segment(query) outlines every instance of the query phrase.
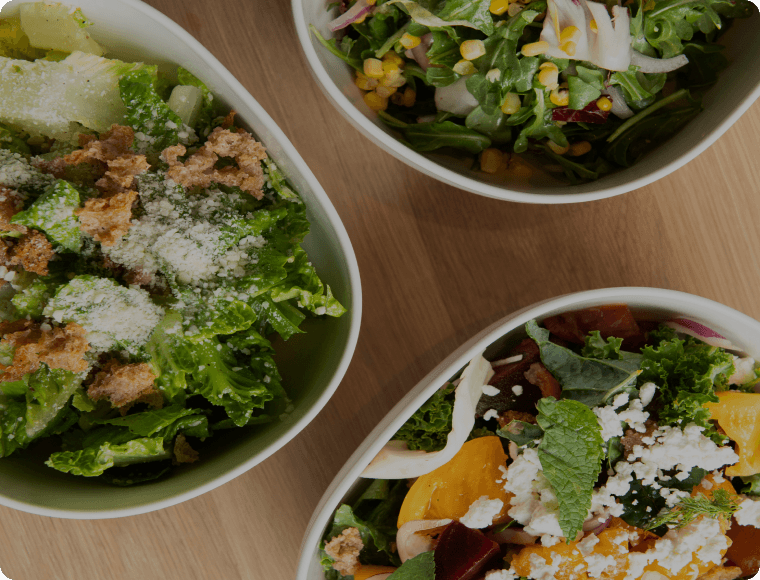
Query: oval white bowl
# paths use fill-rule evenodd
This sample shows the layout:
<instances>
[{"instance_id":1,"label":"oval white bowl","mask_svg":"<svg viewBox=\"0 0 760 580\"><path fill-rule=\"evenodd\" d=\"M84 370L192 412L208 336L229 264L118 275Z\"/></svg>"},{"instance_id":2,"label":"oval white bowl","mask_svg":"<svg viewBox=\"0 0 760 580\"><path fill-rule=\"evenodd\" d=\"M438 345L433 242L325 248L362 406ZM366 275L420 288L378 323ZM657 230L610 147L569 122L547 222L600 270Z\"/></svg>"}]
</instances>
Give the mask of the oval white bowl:
<instances>
[{"instance_id":1,"label":"oval white bowl","mask_svg":"<svg viewBox=\"0 0 760 580\"><path fill-rule=\"evenodd\" d=\"M353 69L325 49L308 31L312 23L326 39L332 36L327 26L333 16L325 10L331 0L291 0L298 37L313 75L323 92L342 115L362 133L384 150L409 166L449 185L484 196L518 202L545 204L574 203L607 198L645 186L667 175L689 162L712 144L744 113L760 94L760 34L760 14L756 13L748 19L738 20L726 36L727 49L725 53L732 64L721 74L720 81L705 95L703 112L676 135L630 168L618 171L593 182L575 186L549 183L530 186L519 180L506 180L468 169L460 160L438 153L418 153L398 141L395 132L380 121L362 100L362 93L353 83Z\"/></svg>"},{"instance_id":2,"label":"oval white bowl","mask_svg":"<svg viewBox=\"0 0 760 580\"><path fill-rule=\"evenodd\" d=\"M207 492L238 476L273 454L304 429L324 406L337 388L345 373L356 346L361 318L362 301L358 264L345 228L327 195L288 139L259 104L216 58L181 27L156 10L138 0L75 0L76 4L94 24L90 29L92 36L107 49L109 55L128 61L142 61L160 65L163 71L179 65L194 73L229 107L238 111L238 119L265 145L269 154L303 198L311 225L311 232L303 244L323 280L331 286L336 296L349 311L340 319L307 320L307 334L298 335L278 347L276 359L294 406L294 410L281 420L258 429L235 429L215 435L204 449L198 462L176 470L165 479L134 487L118 488L90 479L63 474L43 465L45 456L14 455L0 460L0 504L36 514L68 518L92 519L128 516L168 507ZM5 16L22 2L15 0L2 9Z\"/></svg>"},{"instance_id":3,"label":"oval white bowl","mask_svg":"<svg viewBox=\"0 0 760 580\"><path fill-rule=\"evenodd\" d=\"M607 304L627 303L638 319L661 320L673 317L685 317L701 323L713 329L756 358L760 358L760 322L724 305L695 295L664 289L634 287L625 287L589 291L565 295L538 303L511 314L490 326L464 344L442 362L413 388L381 421L367 437L336 476L323 496L313 514L302 542L296 580L325 580L318 556L318 546L338 506L351 498L368 480L360 479L360 474L409 417L443 385L462 370L473 357L485 350L485 357L491 360L507 346L511 346L525 337L524 324L533 319L540 320L564 312Z\"/></svg>"}]
</instances>

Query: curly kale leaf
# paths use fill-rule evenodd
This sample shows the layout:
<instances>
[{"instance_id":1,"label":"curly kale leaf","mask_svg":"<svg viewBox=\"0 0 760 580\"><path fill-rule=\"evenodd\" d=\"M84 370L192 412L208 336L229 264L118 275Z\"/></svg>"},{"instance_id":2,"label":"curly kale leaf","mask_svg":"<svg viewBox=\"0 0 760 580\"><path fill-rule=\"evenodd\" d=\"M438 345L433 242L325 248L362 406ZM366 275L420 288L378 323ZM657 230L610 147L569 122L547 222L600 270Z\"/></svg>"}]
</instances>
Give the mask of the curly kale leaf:
<instances>
[{"instance_id":1,"label":"curly kale leaf","mask_svg":"<svg viewBox=\"0 0 760 580\"><path fill-rule=\"evenodd\" d=\"M410 417L394 436L394 440L405 441L409 449L413 450L436 451L443 449L446 445L448 435L452 428L452 419L455 385L448 384L439 390Z\"/></svg>"}]
</instances>

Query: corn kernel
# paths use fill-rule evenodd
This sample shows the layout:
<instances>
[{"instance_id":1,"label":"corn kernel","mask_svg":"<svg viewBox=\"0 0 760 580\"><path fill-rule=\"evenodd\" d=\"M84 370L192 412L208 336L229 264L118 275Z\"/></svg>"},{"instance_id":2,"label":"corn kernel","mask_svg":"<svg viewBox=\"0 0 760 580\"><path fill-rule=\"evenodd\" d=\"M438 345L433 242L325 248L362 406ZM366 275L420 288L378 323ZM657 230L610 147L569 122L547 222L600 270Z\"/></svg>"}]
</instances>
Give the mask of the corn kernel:
<instances>
[{"instance_id":1,"label":"corn kernel","mask_svg":"<svg viewBox=\"0 0 760 580\"><path fill-rule=\"evenodd\" d=\"M412 49L419 45L421 41L420 37L412 35L408 33L404 33L399 42L404 48L408 49Z\"/></svg>"},{"instance_id":2,"label":"corn kernel","mask_svg":"<svg viewBox=\"0 0 760 580\"><path fill-rule=\"evenodd\" d=\"M569 150L569 155L574 156L579 156L584 155L592 150L592 145L587 141L582 141L571 144Z\"/></svg>"},{"instance_id":3,"label":"corn kernel","mask_svg":"<svg viewBox=\"0 0 760 580\"><path fill-rule=\"evenodd\" d=\"M497 68L494 68L489 70L486 74L486 78L489 82L494 83L498 82L501 77L501 70Z\"/></svg>"},{"instance_id":4,"label":"corn kernel","mask_svg":"<svg viewBox=\"0 0 760 580\"><path fill-rule=\"evenodd\" d=\"M501 166L503 161L503 156L502 152L494 148L487 148L480 153L480 169L486 173L493 174L497 172Z\"/></svg>"},{"instance_id":5,"label":"corn kernel","mask_svg":"<svg viewBox=\"0 0 760 580\"><path fill-rule=\"evenodd\" d=\"M358 73L354 82L357 87L362 90L372 90L379 85L379 81L376 79L372 79L362 74L360 77Z\"/></svg>"},{"instance_id":6,"label":"corn kernel","mask_svg":"<svg viewBox=\"0 0 760 580\"><path fill-rule=\"evenodd\" d=\"M365 21L368 14L366 13L364 14L352 22L352 24L360 24L364 22Z\"/></svg>"},{"instance_id":7,"label":"corn kernel","mask_svg":"<svg viewBox=\"0 0 760 580\"><path fill-rule=\"evenodd\" d=\"M533 173L533 169L518 156L513 154L511 157L508 168L509 173L514 177L526 179L532 177Z\"/></svg>"},{"instance_id":8,"label":"corn kernel","mask_svg":"<svg viewBox=\"0 0 760 580\"><path fill-rule=\"evenodd\" d=\"M528 57L537 56L546 52L550 47L547 41L540 41L536 42L527 44L522 47L521 51L523 55Z\"/></svg>"},{"instance_id":9,"label":"corn kernel","mask_svg":"<svg viewBox=\"0 0 760 580\"><path fill-rule=\"evenodd\" d=\"M399 71L400 71L400 67L396 63L389 60L384 60L386 61L382 61L382 68L385 76L394 75Z\"/></svg>"},{"instance_id":10,"label":"corn kernel","mask_svg":"<svg viewBox=\"0 0 760 580\"><path fill-rule=\"evenodd\" d=\"M509 6L509 0L491 0L489 10L492 14L501 15L507 11Z\"/></svg>"},{"instance_id":11,"label":"corn kernel","mask_svg":"<svg viewBox=\"0 0 760 580\"><path fill-rule=\"evenodd\" d=\"M573 41L568 41L562 44L558 47L563 51L569 56L574 56L576 52L577 44Z\"/></svg>"},{"instance_id":12,"label":"corn kernel","mask_svg":"<svg viewBox=\"0 0 760 580\"><path fill-rule=\"evenodd\" d=\"M517 2L511 2L508 7L507 13L509 17L513 17L520 13L525 7L524 5Z\"/></svg>"},{"instance_id":13,"label":"corn kernel","mask_svg":"<svg viewBox=\"0 0 760 580\"><path fill-rule=\"evenodd\" d=\"M399 68L403 68L404 61L396 52L391 50L386 53L382 58L383 62L391 62L396 64Z\"/></svg>"},{"instance_id":14,"label":"corn kernel","mask_svg":"<svg viewBox=\"0 0 760 580\"><path fill-rule=\"evenodd\" d=\"M569 93L567 89L560 89L558 88L551 91L550 99L553 104L561 107L569 105Z\"/></svg>"},{"instance_id":15,"label":"corn kernel","mask_svg":"<svg viewBox=\"0 0 760 580\"><path fill-rule=\"evenodd\" d=\"M369 92L364 95L364 102L371 110L376 111L383 111L387 109L388 103L388 99L380 96L374 92Z\"/></svg>"},{"instance_id":16,"label":"corn kernel","mask_svg":"<svg viewBox=\"0 0 760 580\"><path fill-rule=\"evenodd\" d=\"M372 6L376 4L377 0L366 0L367 5Z\"/></svg>"},{"instance_id":17,"label":"corn kernel","mask_svg":"<svg viewBox=\"0 0 760 580\"><path fill-rule=\"evenodd\" d=\"M557 144L551 140L548 140L547 143L548 147L555 153L559 155L563 155L569 151L569 145L563 147Z\"/></svg>"},{"instance_id":18,"label":"corn kernel","mask_svg":"<svg viewBox=\"0 0 760 580\"><path fill-rule=\"evenodd\" d=\"M385 74L381 80L380 79L380 84L384 86L398 88L406 84L406 79L400 69L392 72Z\"/></svg>"},{"instance_id":19,"label":"corn kernel","mask_svg":"<svg viewBox=\"0 0 760 580\"><path fill-rule=\"evenodd\" d=\"M460 75L464 76L476 73L476 67L468 60L463 59L458 62L452 67L453 71Z\"/></svg>"},{"instance_id":20,"label":"corn kernel","mask_svg":"<svg viewBox=\"0 0 760 580\"><path fill-rule=\"evenodd\" d=\"M367 58L369 59L364 60L363 67L363 71L366 76L370 78L378 79L382 79L385 74L383 68L383 64L381 60L372 58Z\"/></svg>"},{"instance_id":21,"label":"corn kernel","mask_svg":"<svg viewBox=\"0 0 760 580\"><path fill-rule=\"evenodd\" d=\"M463 58L470 61L478 58L486 53L485 45L482 40L476 39L464 41L460 46L460 52Z\"/></svg>"},{"instance_id":22,"label":"corn kernel","mask_svg":"<svg viewBox=\"0 0 760 580\"><path fill-rule=\"evenodd\" d=\"M612 103L608 97L602 97L596 101L597 107L602 111L610 111L612 108Z\"/></svg>"},{"instance_id":23,"label":"corn kernel","mask_svg":"<svg viewBox=\"0 0 760 580\"><path fill-rule=\"evenodd\" d=\"M598 33L598 26L595 20L591 20L589 24L589 27L592 32L597 33Z\"/></svg>"},{"instance_id":24,"label":"corn kernel","mask_svg":"<svg viewBox=\"0 0 760 580\"><path fill-rule=\"evenodd\" d=\"M547 88L551 90L558 88L559 84L558 79L559 81L558 72L556 67L554 68L547 68L539 72L538 77L538 81Z\"/></svg>"},{"instance_id":25,"label":"corn kernel","mask_svg":"<svg viewBox=\"0 0 760 580\"><path fill-rule=\"evenodd\" d=\"M410 87L407 87L404 92L403 97L403 106L408 107L413 107L416 101L416 91Z\"/></svg>"},{"instance_id":26,"label":"corn kernel","mask_svg":"<svg viewBox=\"0 0 760 580\"><path fill-rule=\"evenodd\" d=\"M560 44L570 41L577 42L581 35L580 29L575 26L569 26L561 31L559 40Z\"/></svg>"},{"instance_id":27,"label":"corn kernel","mask_svg":"<svg viewBox=\"0 0 760 580\"><path fill-rule=\"evenodd\" d=\"M390 97L398 90L394 87L385 86L381 85L376 88L375 91L379 97L386 98L386 99Z\"/></svg>"},{"instance_id":28,"label":"corn kernel","mask_svg":"<svg viewBox=\"0 0 760 580\"><path fill-rule=\"evenodd\" d=\"M520 110L521 106L521 101L519 95L511 92L506 95L504 102L501 106L502 113L510 115L516 113Z\"/></svg>"}]
</instances>

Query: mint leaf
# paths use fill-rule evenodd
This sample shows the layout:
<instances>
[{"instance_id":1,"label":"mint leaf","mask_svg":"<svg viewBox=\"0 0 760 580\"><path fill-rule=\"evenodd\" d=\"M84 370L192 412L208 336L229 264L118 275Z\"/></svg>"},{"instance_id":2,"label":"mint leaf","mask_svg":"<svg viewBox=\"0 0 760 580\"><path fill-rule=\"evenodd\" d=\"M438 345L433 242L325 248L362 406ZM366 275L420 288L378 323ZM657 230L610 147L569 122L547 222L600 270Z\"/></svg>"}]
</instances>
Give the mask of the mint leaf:
<instances>
[{"instance_id":1,"label":"mint leaf","mask_svg":"<svg viewBox=\"0 0 760 580\"><path fill-rule=\"evenodd\" d=\"M551 396L540 400L537 405L539 413L537 420L539 425L546 432L538 448L539 458L545 475L551 484L559 503L559 523L567 541L574 541L583 524L590 508L593 489L601 469L601 464L605 455L600 426L593 412L583 404L576 401L566 400L558 401Z\"/></svg>"},{"instance_id":2,"label":"mint leaf","mask_svg":"<svg viewBox=\"0 0 760 580\"><path fill-rule=\"evenodd\" d=\"M388 578L388 580L435 580L435 570L434 551L430 551L421 553L417 556L406 561L394 572Z\"/></svg>"},{"instance_id":3,"label":"mint leaf","mask_svg":"<svg viewBox=\"0 0 760 580\"><path fill-rule=\"evenodd\" d=\"M634 390L637 376L641 373L640 366L641 362L639 356L627 356L620 360L600 360L583 357L566 348L560 346L549 341L550 331L539 327L535 320L526 323L526 332L539 345L542 362L562 386L562 398L578 401L590 407L602 405L620 392Z\"/></svg>"}]
</instances>

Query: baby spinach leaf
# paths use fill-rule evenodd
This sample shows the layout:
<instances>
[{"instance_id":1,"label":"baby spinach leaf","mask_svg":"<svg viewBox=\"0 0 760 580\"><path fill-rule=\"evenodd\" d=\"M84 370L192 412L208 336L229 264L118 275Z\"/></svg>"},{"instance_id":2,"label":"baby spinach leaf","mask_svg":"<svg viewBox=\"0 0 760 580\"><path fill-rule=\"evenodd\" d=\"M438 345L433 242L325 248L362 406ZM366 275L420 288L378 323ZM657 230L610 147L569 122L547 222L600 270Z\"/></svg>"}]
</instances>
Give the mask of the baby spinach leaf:
<instances>
[{"instance_id":1,"label":"baby spinach leaf","mask_svg":"<svg viewBox=\"0 0 760 580\"><path fill-rule=\"evenodd\" d=\"M562 398L578 401L590 407L594 407L605 403L620 392L634 389L637 377L641 372L638 359L612 360L597 360L583 357L566 348L553 343L549 339L550 332L542 328L533 320L525 324L528 335L539 345L542 362L562 386Z\"/></svg>"},{"instance_id":2,"label":"baby spinach leaf","mask_svg":"<svg viewBox=\"0 0 760 580\"><path fill-rule=\"evenodd\" d=\"M314 25L310 25L310 31L325 48L357 71L363 71L363 60L361 57L361 51L368 49L368 44L365 40L359 42L345 35L339 44L335 38L327 40L321 35Z\"/></svg>"},{"instance_id":3,"label":"baby spinach leaf","mask_svg":"<svg viewBox=\"0 0 760 580\"><path fill-rule=\"evenodd\" d=\"M558 401L551 396L540 400L537 405L539 413L537 417L538 425L544 429L544 436L538 447L538 453L544 473L551 484L559 503L559 523L568 543L573 541L581 530L591 505L591 498L605 455L604 444L601 434L601 429L593 412L583 404L573 400L564 400Z\"/></svg>"}]
</instances>

